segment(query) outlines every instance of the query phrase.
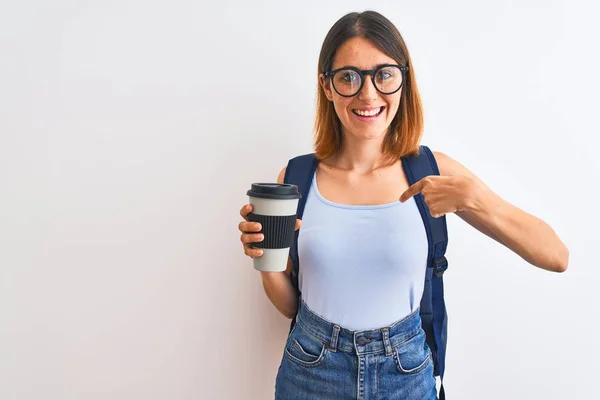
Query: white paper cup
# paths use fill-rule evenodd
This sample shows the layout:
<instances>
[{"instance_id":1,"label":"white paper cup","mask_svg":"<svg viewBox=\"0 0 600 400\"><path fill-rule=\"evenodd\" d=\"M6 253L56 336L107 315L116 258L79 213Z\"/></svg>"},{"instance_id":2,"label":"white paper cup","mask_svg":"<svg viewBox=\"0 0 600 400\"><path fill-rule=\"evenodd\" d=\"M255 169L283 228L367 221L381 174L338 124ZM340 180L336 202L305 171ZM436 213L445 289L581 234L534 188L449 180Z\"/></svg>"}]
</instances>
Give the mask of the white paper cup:
<instances>
[{"instance_id":1,"label":"white paper cup","mask_svg":"<svg viewBox=\"0 0 600 400\"><path fill-rule=\"evenodd\" d=\"M248 220L261 223L264 240L253 244L253 248L259 248L263 250L263 256L253 258L254 269L265 272L280 272L286 270L289 251L293 238L296 220L298 203L301 196L296 185L269 183L254 183L247 193L250 203L253 207L252 213L248 215Z\"/></svg>"}]
</instances>

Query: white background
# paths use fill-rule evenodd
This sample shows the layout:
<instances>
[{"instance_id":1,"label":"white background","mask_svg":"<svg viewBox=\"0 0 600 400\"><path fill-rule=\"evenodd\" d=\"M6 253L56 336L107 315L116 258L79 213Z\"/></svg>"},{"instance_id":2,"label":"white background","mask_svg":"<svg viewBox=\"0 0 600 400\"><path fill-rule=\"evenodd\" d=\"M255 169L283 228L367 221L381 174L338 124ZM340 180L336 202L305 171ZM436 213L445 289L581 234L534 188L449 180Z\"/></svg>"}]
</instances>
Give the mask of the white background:
<instances>
[{"instance_id":1,"label":"white background","mask_svg":"<svg viewBox=\"0 0 600 400\"><path fill-rule=\"evenodd\" d=\"M246 191L252 182L273 180L290 157L311 151L318 53L329 27L346 12L365 10L365 1L256 2L122 1L1 2L0 14L0 398L6 400L271 399L289 323L269 302L250 259L243 255L238 233L239 208L247 202ZM550 223L571 250L569 270L560 275L539 270L453 216L448 216L450 268L445 276L449 324L446 387L451 399L590 399L596 392L600 352L597 337L599 267L598 213L599 77L597 6L591 1L408 2L395 0L370 4L398 25L411 53L426 112L424 144L450 155L471 169L502 197Z\"/></svg>"}]
</instances>

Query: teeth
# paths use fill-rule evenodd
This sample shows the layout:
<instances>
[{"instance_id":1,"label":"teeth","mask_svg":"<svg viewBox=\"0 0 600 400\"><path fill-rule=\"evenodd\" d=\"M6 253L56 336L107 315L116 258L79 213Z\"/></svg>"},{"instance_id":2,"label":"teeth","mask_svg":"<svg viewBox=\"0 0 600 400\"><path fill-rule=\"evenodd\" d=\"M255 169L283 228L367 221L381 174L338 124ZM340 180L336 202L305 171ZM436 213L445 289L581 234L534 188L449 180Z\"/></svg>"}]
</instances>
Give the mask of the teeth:
<instances>
[{"instance_id":1,"label":"teeth","mask_svg":"<svg viewBox=\"0 0 600 400\"><path fill-rule=\"evenodd\" d=\"M373 116L378 115L381 111L382 107L375 109L367 111L359 110L353 110L354 113L361 116Z\"/></svg>"}]
</instances>

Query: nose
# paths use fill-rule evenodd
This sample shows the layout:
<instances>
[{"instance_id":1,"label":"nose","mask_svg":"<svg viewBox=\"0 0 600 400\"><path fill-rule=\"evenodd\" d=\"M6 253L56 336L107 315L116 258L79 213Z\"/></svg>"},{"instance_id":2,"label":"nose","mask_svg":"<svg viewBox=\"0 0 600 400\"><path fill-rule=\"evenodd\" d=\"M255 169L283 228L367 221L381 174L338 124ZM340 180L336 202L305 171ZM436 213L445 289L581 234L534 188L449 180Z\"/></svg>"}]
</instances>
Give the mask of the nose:
<instances>
[{"instance_id":1,"label":"nose","mask_svg":"<svg viewBox=\"0 0 600 400\"><path fill-rule=\"evenodd\" d=\"M370 76L365 74L364 79L365 79L364 84L361 90L358 94L358 99L361 100L373 100L377 99L378 93L376 89Z\"/></svg>"}]
</instances>

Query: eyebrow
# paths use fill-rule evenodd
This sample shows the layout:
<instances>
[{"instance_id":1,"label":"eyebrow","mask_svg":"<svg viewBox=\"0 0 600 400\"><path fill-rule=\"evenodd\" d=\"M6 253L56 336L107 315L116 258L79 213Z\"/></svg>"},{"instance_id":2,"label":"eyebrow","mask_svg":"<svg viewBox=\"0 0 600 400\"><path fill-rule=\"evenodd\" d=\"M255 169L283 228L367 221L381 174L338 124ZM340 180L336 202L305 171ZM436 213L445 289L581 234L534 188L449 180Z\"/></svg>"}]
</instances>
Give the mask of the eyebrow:
<instances>
[{"instance_id":1,"label":"eyebrow","mask_svg":"<svg viewBox=\"0 0 600 400\"><path fill-rule=\"evenodd\" d=\"M382 66L387 65L399 65L395 63L381 63L376 65L372 68L368 70L374 70ZM351 67L354 68L362 69L356 66L350 65L345 65L338 68L334 68L334 69L347 68Z\"/></svg>"}]
</instances>

